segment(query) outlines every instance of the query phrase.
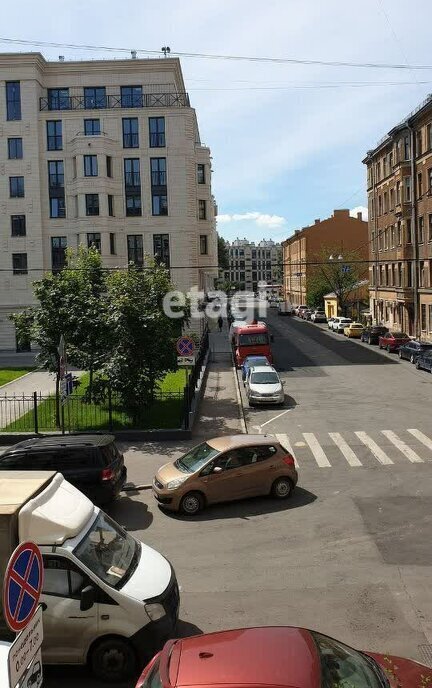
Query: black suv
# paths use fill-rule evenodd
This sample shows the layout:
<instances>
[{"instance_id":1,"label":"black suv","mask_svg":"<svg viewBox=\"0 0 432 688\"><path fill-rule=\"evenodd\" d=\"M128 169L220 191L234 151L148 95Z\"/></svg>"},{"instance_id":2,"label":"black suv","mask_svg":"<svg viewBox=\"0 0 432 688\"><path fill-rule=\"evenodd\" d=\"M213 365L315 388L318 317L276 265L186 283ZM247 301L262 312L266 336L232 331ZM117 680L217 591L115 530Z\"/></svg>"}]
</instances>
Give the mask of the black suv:
<instances>
[{"instance_id":1,"label":"black suv","mask_svg":"<svg viewBox=\"0 0 432 688\"><path fill-rule=\"evenodd\" d=\"M18 443L0 455L0 470L42 470L58 471L73 485L81 491L97 504L102 504L113 500L120 492L125 484L127 473L123 456L119 451L112 435L72 435L68 436L34 438Z\"/></svg>"},{"instance_id":2,"label":"black suv","mask_svg":"<svg viewBox=\"0 0 432 688\"><path fill-rule=\"evenodd\" d=\"M388 330L388 328L383 326L369 326L364 329L362 333L360 338L362 342L366 342L369 344L379 344L379 337L385 334Z\"/></svg>"}]
</instances>

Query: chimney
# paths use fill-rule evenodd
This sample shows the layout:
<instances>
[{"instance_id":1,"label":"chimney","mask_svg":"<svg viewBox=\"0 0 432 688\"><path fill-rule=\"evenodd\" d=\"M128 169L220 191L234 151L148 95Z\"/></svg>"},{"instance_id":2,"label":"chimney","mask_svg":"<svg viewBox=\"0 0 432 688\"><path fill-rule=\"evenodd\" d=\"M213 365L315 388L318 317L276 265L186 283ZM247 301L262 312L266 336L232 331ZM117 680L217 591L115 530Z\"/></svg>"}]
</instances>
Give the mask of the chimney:
<instances>
[{"instance_id":1,"label":"chimney","mask_svg":"<svg viewBox=\"0 0 432 688\"><path fill-rule=\"evenodd\" d=\"M63 55L59 55L58 60L59 58L59 61L63 62L65 61L65 57Z\"/></svg>"},{"instance_id":2,"label":"chimney","mask_svg":"<svg viewBox=\"0 0 432 688\"><path fill-rule=\"evenodd\" d=\"M358 212L357 213L357 218L358 220L362 220L362 212L360 211Z\"/></svg>"},{"instance_id":3,"label":"chimney","mask_svg":"<svg viewBox=\"0 0 432 688\"><path fill-rule=\"evenodd\" d=\"M336 217L349 217L349 209L335 209L333 214L335 218Z\"/></svg>"},{"instance_id":4,"label":"chimney","mask_svg":"<svg viewBox=\"0 0 432 688\"><path fill-rule=\"evenodd\" d=\"M320 223L320 218L316 219L315 220L315 225Z\"/></svg>"},{"instance_id":5,"label":"chimney","mask_svg":"<svg viewBox=\"0 0 432 688\"><path fill-rule=\"evenodd\" d=\"M135 50L131 50L131 58L135 60L137 57L137 51Z\"/></svg>"}]
</instances>

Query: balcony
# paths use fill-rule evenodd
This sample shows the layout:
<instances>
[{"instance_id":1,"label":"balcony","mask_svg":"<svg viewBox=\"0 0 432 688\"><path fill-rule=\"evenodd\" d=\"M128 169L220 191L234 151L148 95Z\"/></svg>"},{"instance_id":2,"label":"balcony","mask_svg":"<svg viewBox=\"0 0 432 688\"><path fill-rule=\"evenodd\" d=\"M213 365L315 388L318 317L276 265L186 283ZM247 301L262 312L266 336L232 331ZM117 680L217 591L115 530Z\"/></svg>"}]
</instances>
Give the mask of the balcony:
<instances>
[{"instance_id":1,"label":"balcony","mask_svg":"<svg viewBox=\"0 0 432 688\"><path fill-rule=\"evenodd\" d=\"M107 95L101 98L95 99L90 99L84 95L80 96L40 97L40 111L75 110L89 110L113 109L173 107L190 107L189 97L187 93L158 93L156 94L149 94L121 96L120 94L112 95Z\"/></svg>"}]
</instances>

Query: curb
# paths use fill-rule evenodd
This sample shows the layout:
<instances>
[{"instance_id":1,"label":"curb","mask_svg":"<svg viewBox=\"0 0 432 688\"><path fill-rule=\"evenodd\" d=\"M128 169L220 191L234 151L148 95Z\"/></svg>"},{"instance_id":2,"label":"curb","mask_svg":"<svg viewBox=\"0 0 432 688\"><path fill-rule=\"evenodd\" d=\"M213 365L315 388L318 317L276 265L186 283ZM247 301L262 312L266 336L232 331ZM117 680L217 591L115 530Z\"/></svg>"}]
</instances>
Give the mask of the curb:
<instances>
[{"instance_id":1,"label":"curb","mask_svg":"<svg viewBox=\"0 0 432 688\"><path fill-rule=\"evenodd\" d=\"M248 434L244 410L239 383L236 366L234 360L233 356L231 353L232 370L235 381L236 394L239 413L239 418L242 431L243 434Z\"/></svg>"},{"instance_id":2,"label":"curb","mask_svg":"<svg viewBox=\"0 0 432 688\"><path fill-rule=\"evenodd\" d=\"M129 492L138 491L149 490L152 488L152 484L143 484L141 485L127 485L123 488L122 492Z\"/></svg>"}]
</instances>

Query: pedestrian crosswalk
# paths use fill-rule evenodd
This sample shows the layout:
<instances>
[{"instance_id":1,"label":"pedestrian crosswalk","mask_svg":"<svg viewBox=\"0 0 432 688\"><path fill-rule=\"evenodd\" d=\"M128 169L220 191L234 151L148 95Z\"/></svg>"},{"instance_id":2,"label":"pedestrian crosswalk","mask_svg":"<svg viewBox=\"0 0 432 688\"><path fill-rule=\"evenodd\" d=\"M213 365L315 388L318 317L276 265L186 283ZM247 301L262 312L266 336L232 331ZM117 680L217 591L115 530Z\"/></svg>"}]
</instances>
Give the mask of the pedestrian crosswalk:
<instances>
[{"instance_id":1,"label":"pedestrian crosswalk","mask_svg":"<svg viewBox=\"0 0 432 688\"><path fill-rule=\"evenodd\" d=\"M320 468L334 468L343 465L349 468L369 467L375 465L389 466L432 463L432 438L418 429L411 428L396 431L389 429L369 431L358 430L353 431L318 433L296 431L289 434L280 433L275 435L277 439L293 456L297 467L314 466Z\"/></svg>"}]
</instances>

